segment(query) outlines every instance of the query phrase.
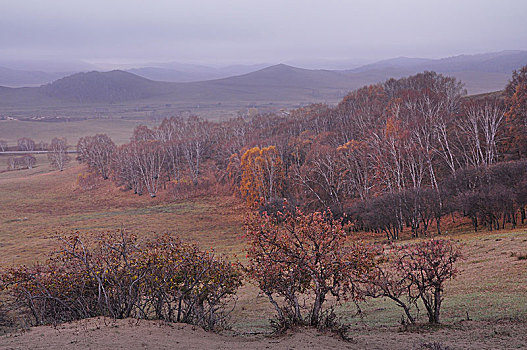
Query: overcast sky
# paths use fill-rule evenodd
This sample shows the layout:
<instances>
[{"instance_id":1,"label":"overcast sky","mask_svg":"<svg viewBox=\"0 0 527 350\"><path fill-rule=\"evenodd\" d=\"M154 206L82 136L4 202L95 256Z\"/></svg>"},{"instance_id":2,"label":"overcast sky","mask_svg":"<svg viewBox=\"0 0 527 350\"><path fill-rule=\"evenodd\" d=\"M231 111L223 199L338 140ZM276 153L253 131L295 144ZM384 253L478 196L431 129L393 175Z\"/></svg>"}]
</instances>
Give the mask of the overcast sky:
<instances>
[{"instance_id":1,"label":"overcast sky","mask_svg":"<svg viewBox=\"0 0 527 350\"><path fill-rule=\"evenodd\" d=\"M372 60L402 56L436 58L460 54L468 54L511 49L527 49L527 0L443 0L439 1L417 0L408 1L284 0L238 1L220 0L196 0L190 1L162 0L0 0L0 57L7 59L81 60L98 63L129 63L173 61L213 64L242 63L273 63L324 59L357 61Z\"/></svg>"}]
</instances>

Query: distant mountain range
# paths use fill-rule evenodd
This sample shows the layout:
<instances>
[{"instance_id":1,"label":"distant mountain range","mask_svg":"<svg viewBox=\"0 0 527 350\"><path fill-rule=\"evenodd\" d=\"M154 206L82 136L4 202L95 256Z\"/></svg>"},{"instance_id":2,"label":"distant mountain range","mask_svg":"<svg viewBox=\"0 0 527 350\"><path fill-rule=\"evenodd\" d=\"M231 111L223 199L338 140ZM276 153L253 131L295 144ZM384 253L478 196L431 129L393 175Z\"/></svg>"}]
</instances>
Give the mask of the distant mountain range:
<instances>
[{"instance_id":1,"label":"distant mountain range","mask_svg":"<svg viewBox=\"0 0 527 350\"><path fill-rule=\"evenodd\" d=\"M78 73L57 79L62 73L0 69L0 86L8 81L31 85L41 82L43 86L18 88L0 87L0 113L7 108L30 106L91 105L99 105L135 102L151 105L166 104L230 103L234 105L244 105L254 103L283 103L336 102L348 92L365 85L384 81L391 77L398 78L426 70L432 70L455 77L464 82L469 94L483 93L503 89L513 70L527 64L527 51L504 51L504 52L475 55L463 55L441 59L399 58L382 61L348 70L303 69L281 64L263 68L259 65L218 68L172 63L161 67L132 68L127 71L118 70L106 72L95 71ZM46 80L54 82L45 84Z\"/></svg>"},{"instance_id":2,"label":"distant mountain range","mask_svg":"<svg viewBox=\"0 0 527 350\"><path fill-rule=\"evenodd\" d=\"M239 65L233 65L222 67L212 67L201 65L187 64L175 62L161 63L154 63L149 63L142 67L122 68L121 70L132 73L151 80L171 82L191 82L218 79L245 74L259 70L269 66L269 64ZM65 64L65 69L61 71L57 71L58 66L52 66L48 63L42 66L51 70L35 70L21 69L25 67L39 66L35 64L17 64L10 62L3 63L0 59L0 86L11 87L19 87L38 86L50 83L56 80L76 73L96 71L97 67L89 66L84 67L79 64ZM76 66L83 67L82 69L72 70L66 70ZM9 67L1 66L8 63Z\"/></svg>"},{"instance_id":3,"label":"distant mountain range","mask_svg":"<svg viewBox=\"0 0 527 350\"><path fill-rule=\"evenodd\" d=\"M39 87L9 88L0 88L0 113L3 106L54 106L62 103L75 104L112 104L139 101L146 103L219 103L224 102L247 103L276 102L305 102L330 100L334 102L356 86L347 75L341 72L322 70L308 70L280 64L246 74L227 78L197 82L180 83L156 81L150 80L128 72L118 70L107 72L91 72L74 74Z\"/></svg>"},{"instance_id":4,"label":"distant mountain range","mask_svg":"<svg viewBox=\"0 0 527 350\"><path fill-rule=\"evenodd\" d=\"M471 55L462 55L439 59L429 59L401 57L377 62L372 64L365 65L352 70L354 72L361 72L381 69L392 68L407 69L415 71L432 70L438 72L456 72L471 71L495 73L504 73L509 74L514 70L526 64L527 60L527 51L508 51Z\"/></svg>"}]
</instances>

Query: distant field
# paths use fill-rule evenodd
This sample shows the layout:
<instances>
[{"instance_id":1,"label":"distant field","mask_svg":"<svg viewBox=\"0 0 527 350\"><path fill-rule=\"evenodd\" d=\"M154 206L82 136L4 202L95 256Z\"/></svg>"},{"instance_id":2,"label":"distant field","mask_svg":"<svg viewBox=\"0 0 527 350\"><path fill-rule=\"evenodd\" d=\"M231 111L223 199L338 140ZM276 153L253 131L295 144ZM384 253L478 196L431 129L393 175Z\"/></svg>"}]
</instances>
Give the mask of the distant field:
<instances>
[{"instance_id":1,"label":"distant field","mask_svg":"<svg viewBox=\"0 0 527 350\"><path fill-rule=\"evenodd\" d=\"M0 106L0 116L11 116L28 118L44 116L45 117L52 117L57 116L65 118L79 119L90 118L120 118L144 120L146 119L167 117L175 115L198 115L207 119L220 119L238 115L236 114L246 112L249 107L256 107L260 110L265 112L271 110L275 111L281 108L293 108L308 104L307 102L301 104L297 103L284 103L278 104L271 101L263 101L257 103L251 101L239 102L210 102L205 100L197 102L176 102L173 100L170 99L166 100L157 100L145 102L140 102L130 101L119 104L101 105L87 105L63 104L48 106L27 104L19 107Z\"/></svg>"},{"instance_id":2,"label":"distant field","mask_svg":"<svg viewBox=\"0 0 527 350\"><path fill-rule=\"evenodd\" d=\"M32 138L36 142L44 141L49 143L54 137L61 137L66 136L69 145L76 145L79 138L89 135L93 135L99 133L106 133L118 144L122 144L128 142L134 128L141 124L150 126L156 123L145 119L89 119L76 121L60 122L26 121L12 120L0 120L0 140L6 140L10 146L16 145L17 139L24 137Z\"/></svg>"},{"instance_id":3,"label":"distant field","mask_svg":"<svg viewBox=\"0 0 527 350\"><path fill-rule=\"evenodd\" d=\"M80 190L76 184L76 176L85 169L73 161L64 172L51 171L45 155L37 155L37 165L34 169L0 173L0 266L29 263L45 259L47 253L54 249L56 236L78 231L82 234L90 234L123 227L144 237L163 232L177 232L184 240L198 242L202 248L213 247L219 252L237 256L241 261L245 260L243 233L243 221L247 210L242 202L230 196L207 196L186 200L175 200L165 194L153 199L148 196L139 196L117 189L108 181L101 181L99 188L85 192ZM502 319L527 320L527 260L520 260L515 256L527 253L527 230L523 228L514 231L482 232L476 233L456 231L452 236L443 236L459 240L464 246L465 259L460 263L460 276L447 284L442 318L446 324L470 317L477 321ZM272 310L266 300L252 284L246 284L238 294L239 299L233 317L234 329L245 332L269 331L268 319L272 316ZM344 319L354 327L365 327L396 326L400 320L401 311L390 302L383 300L375 300L362 304L363 318L351 317L355 309L351 305L340 310ZM0 156L0 171L4 169ZM424 309L420 316L424 319Z\"/></svg>"}]
</instances>

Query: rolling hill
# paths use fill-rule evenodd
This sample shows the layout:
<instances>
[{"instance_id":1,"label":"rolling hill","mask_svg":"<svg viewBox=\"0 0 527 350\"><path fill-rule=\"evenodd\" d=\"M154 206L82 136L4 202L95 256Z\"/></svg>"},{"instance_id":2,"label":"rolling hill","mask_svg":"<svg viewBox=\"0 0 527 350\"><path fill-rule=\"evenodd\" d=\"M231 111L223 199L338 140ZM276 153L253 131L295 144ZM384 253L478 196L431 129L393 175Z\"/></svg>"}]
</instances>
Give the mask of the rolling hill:
<instances>
[{"instance_id":1,"label":"rolling hill","mask_svg":"<svg viewBox=\"0 0 527 350\"><path fill-rule=\"evenodd\" d=\"M527 60L527 51L509 50L500 52L471 55L461 55L438 59L428 59L400 57L392 59L380 61L372 64L365 65L349 71L354 73L387 68L397 68L421 71L426 70L433 70L439 72L449 72L472 71L502 73L510 74L513 70L526 64Z\"/></svg>"},{"instance_id":2,"label":"rolling hill","mask_svg":"<svg viewBox=\"0 0 527 350\"><path fill-rule=\"evenodd\" d=\"M363 76L367 80L374 80L381 81L390 77L400 77L428 70L455 77L465 83L465 87L469 94L479 94L503 89L510 78L512 71L527 64L527 51L508 51L471 55L462 55L438 59L427 59L402 57L381 61L354 69L345 71L351 77Z\"/></svg>"},{"instance_id":3,"label":"rolling hill","mask_svg":"<svg viewBox=\"0 0 527 350\"><path fill-rule=\"evenodd\" d=\"M167 93L170 84L149 80L127 72L115 70L108 72L96 72L79 73L57 80L50 84L45 85L39 88L42 94L58 100L64 100L81 103L114 103L135 100L140 100L149 98Z\"/></svg>"},{"instance_id":4,"label":"rolling hill","mask_svg":"<svg viewBox=\"0 0 527 350\"><path fill-rule=\"evenodd\" d=\"M36 103L54 105L61 102L80 104L112 104L133 101L147 101L151 100L169 102L263 102L282 102L286 101L303 102L322 100L336 100L352 89L358 86L344 74L334 71L301 69L281 64L265 68L256 72L227 78L199 82L177 83L154 81L123 71L77 73L40 87L16 88L0 88L1 106L14 106L26 103L32 105Z\"/></svg>"},{"instance_id":5,"label":"rolling hill","mask_svg":"<svg viewBox=\"0 0 527 350\"><path fill-rule=\"evenodd\" d=\"M432 70L455 77L464 82L469 94L479 94L503 89L513 70L527 64L527 51L506 51L498 53L458 56L442 59L432 59L398 58L379 62L350 70L340 70L306 69L280 64L243 74L220 79L186 82L168 82L148 79L127 71L91 72L73 74L39 87L9 88L0 86L0 115L8 113L14 115L31 106L31 113L42 110L56 112L57 108L67 110L81 106L84 111L90 111L90 107L120 105L133 107L136 112L146 109L169 112L206 105L228 105L232 109L241 108L251 105L295 106L301 104L316 102L335 103L350 91L365 85L384 81L392 77L398 78L426 70ZM175 74L175 70L169 67L152 69L149 73L162 80L168 70ZM234 69L249 69L248 66ZM170 106L169 110L160 108Z\"/></svg>"}]
</instances>

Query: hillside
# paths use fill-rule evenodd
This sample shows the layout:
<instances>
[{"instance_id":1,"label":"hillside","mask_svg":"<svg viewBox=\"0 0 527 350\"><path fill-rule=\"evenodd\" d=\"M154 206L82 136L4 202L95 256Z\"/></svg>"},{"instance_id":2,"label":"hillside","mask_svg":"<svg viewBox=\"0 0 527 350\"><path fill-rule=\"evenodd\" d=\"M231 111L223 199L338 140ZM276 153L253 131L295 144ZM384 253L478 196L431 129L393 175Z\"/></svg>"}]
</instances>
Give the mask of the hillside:
<instances>
[{"instance_id":1,"label":"hillside","mask_svg":"<svg viewBox=\"0 0 527 350\"><path fill-rule=\"evenodd\" d=\"M521 66L527 62L527 51L504 51L500 52L471 55L461 55L438 59L429 59L400 57L381 61L371 64L365 65L349 71L354 73L378 69L393 68L405 68L415 70L429 70L454 72L459 71L473 71L490 72L509 73Z\"/></svg>"},{"instance_id":2,"label":"hillside","mask_svg":"<svg viewBox=\"0 0 527 350\"><path fill-rule=\"evenodd\" d=\"M469 94L476 94L499 90L506 84L513 70L517 69L526 64L527 64L527 51L504 51L500 52L473 55L461 55L439 59L426 59L402 57L381 61L354 69L346 71L350 77L356 77L361 75L369 75L371 79L386 79L392 76L396 78L417 73L425 70L434 71L455 77L464 82Z\"/></svg>"},{"instance_id":3,"label":"hillside","mask_svg":"<svg viewBox=\"0 0 527 350\"><path fill-rule=\"evenodd\" d=\"M358 87L355 82L339 72L323 70L311 70L298 68L282 64L279 64L246 74L227 78L203 82L190 83L180 87L184 88L177 91L174 96L181 99L189 98L204 99L215 101L238 101L297 102L328 101L332 102L340 98L349 91Z\"/></svg>"},{"instance_id":4,"label":"hillside","mask_svg":"<svg viewBox=\"0 0 527 350\"><path fill-rule=\"evenodd\" d=\"M155 82L138 76L133 74L121 71L99 72L94 71L86 73L78 73L58 80L50 84L38 88L43 94L53 98L82 103L113 103L134 100L139 100L161 95L165 94L169 91L167 84L160 82Z\"/></svg>"},{"instance_id":5,"label":"hillside","mask_svg":"<svg viewBox=\"0 0 527 350\"><path fill-rule=\"evenodd\" d=\"M268 320L273 314L272 307L254 284L248 283L240 290L238 302L232 314L233 332L222 335L207 333L195 326L143 320L116 320L96 318L61 325L37 327L0 337L0 349L69 348L112 349L117 344L126 349L144 348L231 349L275 348L292 349L331 349L348 347L366 349L430 349L422 344L440 343L443 347L473 349L522 348L527 345L527 336L525 332L526 299L527 291L524 286L526 261L517 259L515 255L526 252L525 228L492 232L482 230L477 233L454 233L458 222L447 237L463 241L465 256L459 267L460 275L447 284L444 312L445 325L435 328L421 327L402 332L399 326L401 311L391 302L379 299L362 304L362 318L352 318L353 306L344 319L353 320L348 335L354 343L346 343L331 335L308 330L273 338L254 334L270 332ZM51 171L46 156L41 156L35 169L0 173L0 191L6 199L0 203L0 210L3 214L3 224L0 228L2 241L0 258L4 266L41 261L54 249L53 238L58 234L67 234L77 231L84 235L98 231L119 229L125 223L127 229L146 237L166 230L178 232L184 240L197 242L201 247L214 247L218 253L237 254L243 262L245 243L241 236L245 214L244 204L231 196L216 195L177 201L167 198L138 196L113 188L107 181L91 191L80 191L75 180L83 167L72 163L64 172ZM235 333L244 337L232 337ZM472 321L465 320L469 315Z\"/></svg>"},{"instance_id":6,"label":"hillside","mask_svg":"<svg viewBox=\"0 0 527 350\"><path fill-rule=\"evenodd\" d=\"M186 102L196 103L201 102L276 102L293 101L291 102L333 101L341 97L348 91L359 86L344 74L332 71L300 69L284 65L276 65L249 74L202 82L172 83L149 80L128 72L120 71L79 73L60 79L44 86L31 88L0 88L1 106L20 106L24 104L34 105L36 101L43 104L52 105L60 101L79 104L111 104L129 101Z\"/></svg>"}]
</instances>

